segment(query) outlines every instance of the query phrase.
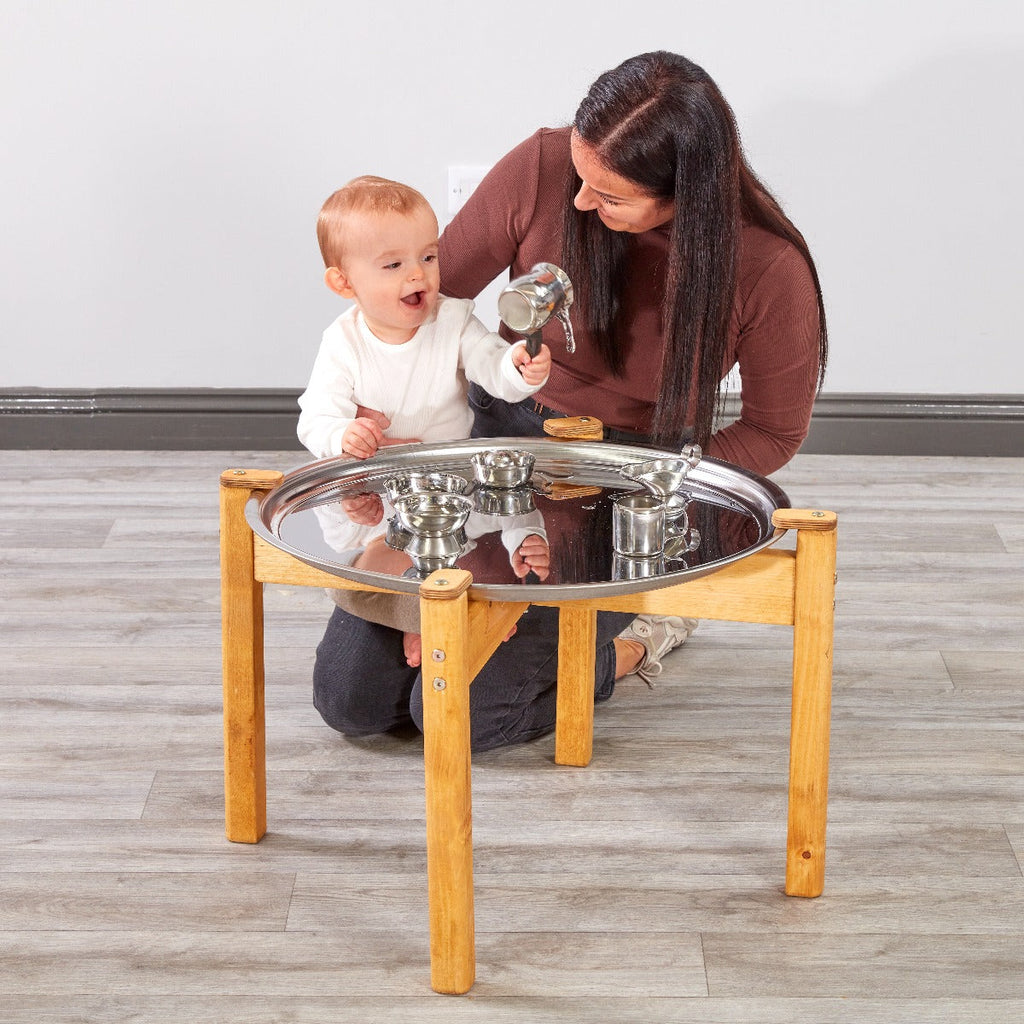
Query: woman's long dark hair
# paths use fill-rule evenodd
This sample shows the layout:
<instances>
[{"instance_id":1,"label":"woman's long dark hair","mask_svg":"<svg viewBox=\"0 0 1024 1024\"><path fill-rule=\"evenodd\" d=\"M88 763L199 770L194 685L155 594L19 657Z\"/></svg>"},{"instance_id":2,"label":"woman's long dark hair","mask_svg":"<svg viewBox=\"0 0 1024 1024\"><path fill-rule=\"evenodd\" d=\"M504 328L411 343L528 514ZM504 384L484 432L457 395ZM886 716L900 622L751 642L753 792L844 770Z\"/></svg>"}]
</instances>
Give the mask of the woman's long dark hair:
<instances>
[{"instance_id":1,"label":"woman's long dark hair","mask_svg":"<svg viewBox=\"0 0 1024 1024\"><path fill-rule=\"evenodd\" d=\"M813 278L819 305L819 388L823 378L827 354L825 315L817 272L805 240L745 162L732 110L706 71L679 55L660 51L636 56L598 78L578 108L573 128L608 169L636 184L646 195L674 202L662 317L665 342L659 394L649 430L654 444L679 448L692 426L695 440L706 449L713 429L739 267L741 227L747 221L791 242L805 258ZM613 373L621 373L625 355L616 339L622 332L620 286L629 271L630 235L607 229L591 211L577 211L571 202L582 183L575 173L569 175L562 261L576 289L581 312L598 350ZM687 424L689 407L696 397L695 422Z\"/></svg>"}]
</instances>

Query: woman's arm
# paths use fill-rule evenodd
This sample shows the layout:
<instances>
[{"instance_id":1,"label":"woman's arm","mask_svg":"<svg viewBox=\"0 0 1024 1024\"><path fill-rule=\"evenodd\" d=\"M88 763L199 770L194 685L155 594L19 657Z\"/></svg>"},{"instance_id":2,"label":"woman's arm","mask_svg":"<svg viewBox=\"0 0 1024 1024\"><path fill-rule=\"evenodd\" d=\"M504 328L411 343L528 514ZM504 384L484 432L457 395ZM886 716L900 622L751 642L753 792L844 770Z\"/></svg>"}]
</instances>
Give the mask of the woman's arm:
<instances>
[{"instance_id":1,"label":"woman's arm","mask_svg":"<svg viewBox=\"0 0 1024 1024\"><path fill-rule=\"evenodd\" d=\"M808 267L798 251L788 244L780 250L744 298L736 354L741 384L741 412L738 420L713 435L708 454L767 476L783 466L793 457L806 437L817 391L819 347L819 321L817 297Z\"/></svg>"},{"instance_id":2,"label":"woman's arm","mask_svg":"<svg viewBox=\"0 0 1024 1024\"><path fill-rule=\"evenodd\" d=\"M542 130L517 146L496 163L441 235L439 258L442 293L452 297L475 298L488 284L515 264L521 242L531 221L535 207L540 173Z\"/></svg>"}]
</instances>

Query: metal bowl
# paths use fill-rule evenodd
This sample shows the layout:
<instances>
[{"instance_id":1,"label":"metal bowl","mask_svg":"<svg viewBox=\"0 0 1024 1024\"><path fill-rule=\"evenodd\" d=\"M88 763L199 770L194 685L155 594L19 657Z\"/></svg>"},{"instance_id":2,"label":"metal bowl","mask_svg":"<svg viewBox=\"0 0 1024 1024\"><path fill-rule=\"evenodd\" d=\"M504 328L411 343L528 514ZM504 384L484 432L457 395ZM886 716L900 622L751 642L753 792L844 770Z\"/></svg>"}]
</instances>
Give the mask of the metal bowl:
<instances>
[{"instance_id":1,"label":"metal bowl","mask_svg":"<svg viewBox=\"0 0 1024 1024\"><path fill-rule=\"evenodd\" d=\"M404 550L406 554L413 558L456 558L461 554L467 543L464 531L457 530L452 532L435 535L420 534L412 536Z\"/></svg>"},{"instance_id":2,"label":"metal bowl","mask_svg":"<svg viewBox=\"0 0 1024 1024\"><path fill-rule=\"evenodd\" d=\"M400 498L408 495L422 493L448 493L465 494L469 487L469 481L465 478L455 474L440 472L413 472L388 478L384 485L385 493L393 505Z\"/></svg>"},{"instance_id":3,"label":"metal bowl","mask_svg":"<svg viewBox=\"0 0 1024 1024\"><path fill-rule=\"evenodd\" d=\"M385 537L385 543L394 550L403 551L414 535L400 523L397 514L388 519Z\"/></svg>"},{"instance_id":4,"label":"metal bowl","mask_svg":"<svg viewBox=\"0 0 1024 1024\"><path fill-rule=\"evenodd\" d=\"M470 460L476 480L482 486L509 489L527 486L531 478L536 457L527 451L512 449L490 449L473 454Z\"/></svg>"},{"instance_id":5,"label":"metal bowl","mask_svg":"<svg viewBox=\"0 0 1024 1024\"><path fill-rule=\"evenodd\" d=\"M453 533L463 527L473 509L473 502L465 495L443 492L425 492L411 494L398 498L394 503L401 526L414 535L439 535Z\"/></svg>"},{"instance_id":6,"label":"metal bowl","mask_svg":"<svg viewBox=\"0 0 1024 1024\"><path fill-rule=\"evenodd\" d=\"M424 580L434 571L451 568L456 565L459 552L437 556L429 555L409 554L413 565L404 575L408 578Z\"/></svg>"},{"instance_id":7,"label":"metal bowl","mask_svg":"<svg viewBox=\"0 0 1024 1024\"><path fill-rule=\"evenodd\" d=\"M472 496L476 510L486 515L499 516L513 516L526 514L535 510L534 491L530 488L502 488L482 486L476 489Z\"/></svg>"}]
</instances>

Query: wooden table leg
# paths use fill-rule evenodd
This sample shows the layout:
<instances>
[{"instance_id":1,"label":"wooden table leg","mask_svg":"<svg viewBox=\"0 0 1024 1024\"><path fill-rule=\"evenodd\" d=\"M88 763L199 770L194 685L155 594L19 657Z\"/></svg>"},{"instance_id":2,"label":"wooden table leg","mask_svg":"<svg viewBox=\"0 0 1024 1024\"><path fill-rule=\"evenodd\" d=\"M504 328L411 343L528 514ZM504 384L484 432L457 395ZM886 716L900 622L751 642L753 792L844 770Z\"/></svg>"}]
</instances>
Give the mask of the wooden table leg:
<instances>
[{"instance_id":1,"label":"wooden table leg","mask_svg":"<svg viewBox=\"0 0 1024 1024\"><path fill-rule=\"evenodd\" d=\"M281 473L249 470L228 470L221 476L220 499L220 527L225 773L225 826L228 840L254 844L266 833L266 791L264 687L263 586L254 579L253 535L244 515L245 506L254 492L269 490L281 480Z\"/></svg>"},{"instance_id":2,"label":"wooden table leg","mask_svg":"<svg viewBox=\"0 0 1024 1024\"><path fill-rule=\"evenodd\" d=\"M559 607L559 635L555 751L555 762L560 765L587 766L591 760L593 743L596 626L597 622L597 610L565 603Z\"/></svg>"},{"instance_id":3,"label":"wooden table leg","mask_svg":"<svg viewBox=\"0 0 1024 1024\"><path fill-rule=\"evenodd\" d=\"M791 896L818 897L824 889L828 771L834 617L834 591L836 564L836 516L829 512L800 512L804 520L796 524L797 532L794 625L793 683L786 880L785 891Z\"/></svg>"},{"instance_id":4,"label":"wooden table leg","mask_svg":"<svg viewBox=\"0 0 1024 1024\"><path fill-rule=\"evenodd\" d=\"M459 994L469 991L475 979L475 938L472 863L470 680L467 591L473 579L467 571L452 569L434 572L420 587L420 601L423 660L423 720L426 802L427 861L429 903L432 989L440 993Z\"/></svg>"}]
</instances>

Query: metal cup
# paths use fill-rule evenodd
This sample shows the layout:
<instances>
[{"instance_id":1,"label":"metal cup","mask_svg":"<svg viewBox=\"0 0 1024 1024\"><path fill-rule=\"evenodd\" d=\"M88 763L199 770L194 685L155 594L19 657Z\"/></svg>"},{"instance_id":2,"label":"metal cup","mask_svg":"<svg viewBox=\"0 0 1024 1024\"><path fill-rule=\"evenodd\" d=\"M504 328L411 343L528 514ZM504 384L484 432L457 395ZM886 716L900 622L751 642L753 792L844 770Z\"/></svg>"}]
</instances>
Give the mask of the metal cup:
<instances>
[{"instance_id":1,"label":"metal cup","mask_svg":"<svg viewBox=\"0 0 1024 1024\"><path fill-rule=\"evenodd\" d=\"M664 550L666 531L666 510L663 502L649 493L631 493L614 500L612 511L613 547L618 554L633 558L650 558L661 554Z\"/></svg>"},{"instance_id":2,"label":"metal cup","mask_svg":"<svg viewBox=\"0 0 1024 1024\"><path fill-rule=\"evenodd\" d=\"M634 558L614 553L612 564L612 580L631 580L642 579L662 575L666 572L666 561L663 555L644 558Z\"/></svg>"}]
</instances>

